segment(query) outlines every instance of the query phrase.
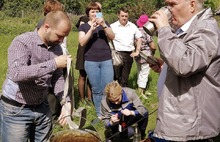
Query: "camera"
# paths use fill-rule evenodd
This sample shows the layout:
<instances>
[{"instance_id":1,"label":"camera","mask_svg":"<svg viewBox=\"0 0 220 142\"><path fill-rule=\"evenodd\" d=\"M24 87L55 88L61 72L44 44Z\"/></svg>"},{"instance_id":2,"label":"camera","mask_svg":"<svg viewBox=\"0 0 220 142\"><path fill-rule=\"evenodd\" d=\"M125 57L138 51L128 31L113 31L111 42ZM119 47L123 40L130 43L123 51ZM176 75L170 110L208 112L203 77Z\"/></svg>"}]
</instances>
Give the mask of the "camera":
<instances>
[{"instance_id":1,"label":"camera","mask_svg":"<svg viewBox=\"0 0 220 142\"><path fill-rule=\"evenodd\" d=\"M155 24L149 21L147 22L143 25L143 29L150 35L152 36L156 30L156 28ZM170 12L170 11L167 6L163 7L159 8L161 9L158 9L164 11L168 18L168 20L170 20L172 16Z\"/></svg>"}]
</instances>

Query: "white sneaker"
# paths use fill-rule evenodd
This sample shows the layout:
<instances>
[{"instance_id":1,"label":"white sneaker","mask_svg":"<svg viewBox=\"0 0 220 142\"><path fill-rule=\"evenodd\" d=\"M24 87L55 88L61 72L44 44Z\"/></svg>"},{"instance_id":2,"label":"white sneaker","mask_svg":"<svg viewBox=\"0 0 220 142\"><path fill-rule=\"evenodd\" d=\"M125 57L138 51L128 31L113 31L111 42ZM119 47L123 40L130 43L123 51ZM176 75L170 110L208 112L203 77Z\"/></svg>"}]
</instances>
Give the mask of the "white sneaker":
<instances>
[{"instance_id":1,"label":"white sneaker","mask_svg":"<svg viewBox=\"0 0 220 142\"><path fill-rule=\"evenodd\" d=\"M146 97L145 94L141 94L140 98L141 97L145 98L143 99L148 99L147 95Z\"/></svg>"}]
</instances>

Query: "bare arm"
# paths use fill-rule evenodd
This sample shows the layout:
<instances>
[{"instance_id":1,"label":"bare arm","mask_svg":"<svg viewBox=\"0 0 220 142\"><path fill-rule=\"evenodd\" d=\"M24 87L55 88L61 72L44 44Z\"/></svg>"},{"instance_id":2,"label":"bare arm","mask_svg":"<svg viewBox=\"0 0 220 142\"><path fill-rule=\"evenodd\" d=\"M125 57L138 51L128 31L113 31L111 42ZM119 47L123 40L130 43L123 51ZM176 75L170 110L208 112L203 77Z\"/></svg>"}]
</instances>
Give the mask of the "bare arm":
<instances>
[{"instance_id":1,"label":"bare arm","mask_svg":"<svg viewBox=\"0 0 220 142\"><path fill-rule=\"evenodd\" d=\"M134 57L139 55L141 48L142 39L141 38L137 38L139 39L136 39L136 51L132 53L131 52L131 57Z\"/></svg>"}]
</instances>

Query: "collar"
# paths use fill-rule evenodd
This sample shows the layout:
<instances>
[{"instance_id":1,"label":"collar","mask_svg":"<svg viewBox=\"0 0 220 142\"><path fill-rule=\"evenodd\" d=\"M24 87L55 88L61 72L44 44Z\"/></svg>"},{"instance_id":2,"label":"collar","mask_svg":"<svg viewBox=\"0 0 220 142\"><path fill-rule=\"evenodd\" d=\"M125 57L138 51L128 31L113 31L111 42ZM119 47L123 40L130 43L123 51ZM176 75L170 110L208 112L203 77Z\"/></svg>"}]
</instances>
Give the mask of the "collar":
<instances>
[{"instance_id":1,"label":"collar","mask_svg":"<svg viewBox=\"0 0 220 142\"><path fill-rule=\"evenodd\" d=\"M195 15L187 22L181 27L176 31L181 30L184 32L186 32L189 28L192 22L197 16L198 15L203 11L198 12L196 15Z\"/></svg>"},{"instance_id":2,"label":"collar","mask_svg":"<svg viewBox=\"0 0 220 142\"><path fill-rule=\"evenodd\" d=\"M131 25L131 21L130 23L129 20L125 26L120 23L119 20L117 21L118 27L126 27Z\"/></svg>"},{"instance_id":3,"label":"collar","mask_svg":"<svg viewBox=\"0 0 220 142\"><path fill-rule=\"evenodd\" d=\"M34 31L34 35L36 38L37 45L42 46L46 46L40 37L38 33L38 29L36 28Z\"/></svg>"},{"instance_id":4,"label":"collar","mask_svg":"<svg viewBox=\"0 0 220 142\"><path fill-rule=\"evenodd\" d=\"M129 101L127 96L124 90L122 90L122 102L121 100L122 104L128 102Z\"/></svg>"}]
</instances>

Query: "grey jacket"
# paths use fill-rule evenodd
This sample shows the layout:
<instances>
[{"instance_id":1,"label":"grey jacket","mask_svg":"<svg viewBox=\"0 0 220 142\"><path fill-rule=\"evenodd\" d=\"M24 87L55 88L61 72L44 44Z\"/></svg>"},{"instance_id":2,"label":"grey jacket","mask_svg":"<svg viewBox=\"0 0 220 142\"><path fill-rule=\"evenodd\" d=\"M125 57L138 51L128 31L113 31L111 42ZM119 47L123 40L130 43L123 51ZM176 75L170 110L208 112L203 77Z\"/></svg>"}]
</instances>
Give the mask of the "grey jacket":
<instances>
[{"instance_id":1,"label":"grey jacket","mask_svg":"<svg viewBox=\"0 0 220 142\"><path fill-rule=\"evenodd\" d=\"M158 41L161 57L168 66L167 75L160 99L159 100L159 105L157 123L155 130L154 136L168 140L179 141L195 140L200 139L205 139L217 136L220 130L220 55L220 32L216 21L212 16L211 9L206 9L195 18L191 24L190 28L185 32L181 34L179 39L176 34L172 33L170 27L165 27L158 30Z\"/></svg>"},{"instance_id":2,"label":"grey jacket","mask_svg":"<svg viewBox=\"0 0 220 142\"><path fill-rule=\"evenodd\" d=\"M109 127L109 123L111 115L116 112L120 111L125 108L129 109L130 110L135 110L135 114L138 114L143 116L147 115L147 109L146 109L137 95L134 89L129 88L125 87L122 87L123 91L124 91L127 98L123 103L122 101L121 107L116 109L114 109L110 107L110 103L107 98L105 94L105 97L102 99L101 104L101 114L105 123L105 126L108 127Z\"/></svg>"}]
</instances>

